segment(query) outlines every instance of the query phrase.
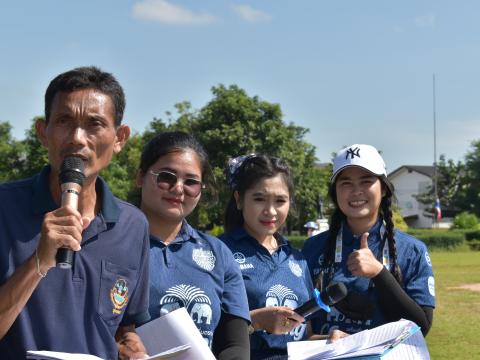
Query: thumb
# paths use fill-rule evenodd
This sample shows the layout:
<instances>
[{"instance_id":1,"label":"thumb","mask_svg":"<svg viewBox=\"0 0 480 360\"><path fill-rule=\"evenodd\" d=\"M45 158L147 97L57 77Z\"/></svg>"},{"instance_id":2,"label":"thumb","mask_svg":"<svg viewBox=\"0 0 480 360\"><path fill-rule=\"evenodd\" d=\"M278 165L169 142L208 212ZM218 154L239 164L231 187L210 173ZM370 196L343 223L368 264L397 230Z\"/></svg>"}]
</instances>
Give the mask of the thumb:
<instances>
[{"instance_id":1,"label":"thumb","mask_svg":"<svg viewBox=\"0 0 480 360\"><path fill-rule=\"evenodd\" d=\"M85 230L89 225L91 223L91 219L87 217L82 217L81 221L83 230Z\"/></svg>"},{"instance_id":2,"label":"thumb","mask_svg":"<svg viewBox=\"0 0 480 360\"><path fill-rule=\"evenodd\" d=\"M362 234L360 241L360 249L368 249L368 238L369 234L368 232L364 232L366 233Z\"/></svg>"}]
</instances>

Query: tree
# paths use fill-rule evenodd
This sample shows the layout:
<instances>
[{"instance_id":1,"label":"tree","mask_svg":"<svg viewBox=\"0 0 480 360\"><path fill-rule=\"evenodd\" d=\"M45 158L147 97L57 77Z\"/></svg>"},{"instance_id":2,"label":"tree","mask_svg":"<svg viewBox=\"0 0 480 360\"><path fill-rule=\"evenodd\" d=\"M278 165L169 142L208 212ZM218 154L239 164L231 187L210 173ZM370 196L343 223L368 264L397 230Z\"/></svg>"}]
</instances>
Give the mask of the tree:
<instances>
[{"instance_id":1,"label":"tree","mask_svg":"<svg viewBox=\"0 0 480 360\"><path fill-rule=\"evenodd\" d=\"M480 140L475 140L471 146L472 148L465 157L464 174L460 183L460 188L455 203L460 210L471 212L480 217Z\"/></svg>"},{"instance_id":2,"label":"tree","mask_svg":"<svg viewBox=\"0 0 480 360\"><path fill-rule=\"evenodd\" d=\"M23 147L24 155L22 162L22 171L21 178L24 178L32 176L40 171L48 162L48 154L47 150L40 142L37 137L35 125L36 121L45 119L42 117L35 117L32 121L31 125L29 129L25 131L25 139L21 141Z\"/></svg>"},{"instance_id":3,"label":"tree","mask_svg":"<svg viewBox=\"0 0 480 360\"><path fill-rule=\"evenodd\" d=\"M284 124L282 112L279 105L260 100L257 96L251 97L242 89L235 85L227 87L221 85L212 88L213 99L196 113L187 101L176 106L179 117L173 118L171 113L167 113L168 121L156 118L150 125L150 129L144 134L144 139L150 137L153 129L168 130L182 130L192 133L204 146L209 156L218 185L220 201L210 208L200 205L194 220L202 227L223 223L224 208L230 195L225 182L224 170L228 160L233 157L254 152L264 153L284 159L290 166L296 185L295 197L297 211L292 212L288 224L289 229L299 228L308 220L316 217L317 194L321 194L324 198L327 191L326 175L315 166L315 148L303 139L308 130L293 124Z\"/></svg>"},{"instance_id":4,"label":"tree","mask_svg":"<svg viewBox=\"0 0 480 360\"><path fill-rule=\"evenodd\" d=\"M0 157L2 160L0 163L0 183L21 178L23 151L22 144L14 139L11 134L11 125L7 122L0 122Z\"/></svg>"},{"instance_id":5,"label":"tree","mask_svg":"<svg viewBox=\"0 0 480 360\"><path fill-rule=\"evenodd\" d=\"M460 162L455 163L452 159L446 160L444 154L442 154L437 165L437 190L441 205L443 216L448 215L453 216L459 209L457 201L461 187L461 183L464 172L464 165ZM434 214L434 206L436 201L433 182L432 185L427 187L427 191L416 196L417 200L421 203L426 205L428 211Z\"/></svg>"}]
</instances>

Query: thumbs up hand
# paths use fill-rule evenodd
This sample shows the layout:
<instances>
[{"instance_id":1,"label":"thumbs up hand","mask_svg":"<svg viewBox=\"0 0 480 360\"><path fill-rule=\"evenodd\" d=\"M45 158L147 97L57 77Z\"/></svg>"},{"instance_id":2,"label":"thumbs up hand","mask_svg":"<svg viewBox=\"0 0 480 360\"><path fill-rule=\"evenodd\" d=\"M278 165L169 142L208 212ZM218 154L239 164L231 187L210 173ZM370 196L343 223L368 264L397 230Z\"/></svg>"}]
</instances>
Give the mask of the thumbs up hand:
<instances>
[{"instance_id":1,"label":"thumbs up hand","mask_svg":"<svg viewBox=\"0 0 480 360\"><path fill-rule=\"evenodd\" d=\"M383 265L376 258L369 248L368 243L368 232L362 234L360 241L360 249L353 251L349 256L347 260L347 267L350 272L354 275L363 277L372 278L379 274L383 268Z\"/></svg>"}]
</instances>

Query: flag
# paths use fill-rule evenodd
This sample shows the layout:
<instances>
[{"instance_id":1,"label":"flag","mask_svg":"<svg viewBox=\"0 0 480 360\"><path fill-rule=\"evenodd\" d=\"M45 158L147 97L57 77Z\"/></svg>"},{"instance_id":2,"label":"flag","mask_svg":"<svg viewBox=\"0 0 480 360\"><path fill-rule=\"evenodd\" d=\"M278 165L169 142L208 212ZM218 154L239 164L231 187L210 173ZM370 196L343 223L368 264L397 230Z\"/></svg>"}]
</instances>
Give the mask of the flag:
<instances>
[{"instance_id":1,"label":"flag","mask_svg":"<svg viewBox=\"0 0 480 360\"><path fill-rule=\"evenodd\" d=\"M436 220L437 222L441 220L442 218L442 214L441 209L440 202L439 198L437 198L435 204L435 214Z\"/></svg>"}]
</instances>

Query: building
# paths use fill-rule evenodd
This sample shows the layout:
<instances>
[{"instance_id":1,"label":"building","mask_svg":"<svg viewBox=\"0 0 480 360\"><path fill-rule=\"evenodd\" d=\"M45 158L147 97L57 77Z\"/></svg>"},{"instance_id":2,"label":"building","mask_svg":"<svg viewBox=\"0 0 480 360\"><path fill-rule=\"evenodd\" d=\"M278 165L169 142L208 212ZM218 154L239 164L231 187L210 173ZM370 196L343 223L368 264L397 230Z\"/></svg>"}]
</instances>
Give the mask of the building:
<instances>
[{"instance_id":1,"label":"building","mask_svg":"<svg viewBox=\"0 0 480 360\"><path fill-rule=\"evenodd\" d=\"M395 191L399 209L408 226L414 228L431 228L434 222L433 214L427 210L425 205L417 201L415 195L425 193L432 184L434 176L434 166L425 166L403 165L390 173L388 177L395 187Z\"/></svg>"}]
</instances>

